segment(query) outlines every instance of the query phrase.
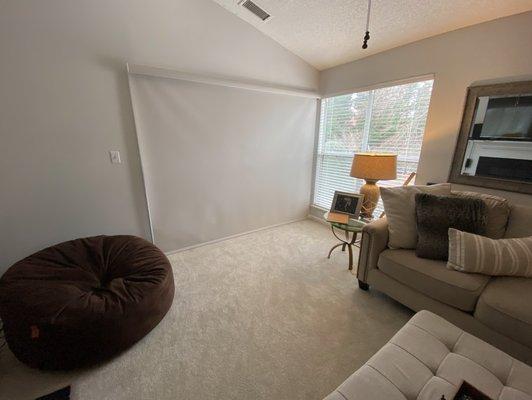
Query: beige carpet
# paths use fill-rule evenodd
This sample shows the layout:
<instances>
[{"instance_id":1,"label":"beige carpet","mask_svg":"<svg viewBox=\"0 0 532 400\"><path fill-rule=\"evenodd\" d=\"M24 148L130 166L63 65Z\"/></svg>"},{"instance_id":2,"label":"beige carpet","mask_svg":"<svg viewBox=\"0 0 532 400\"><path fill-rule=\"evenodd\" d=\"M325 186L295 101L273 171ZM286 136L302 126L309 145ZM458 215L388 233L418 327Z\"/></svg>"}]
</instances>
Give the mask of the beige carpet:
<instances>
[{"instance_id":1,"label":"beige carpet","mask_svg":"<svg viewBox=\"0 0 532 400\"><path fill-rule=\"evenodd\" d=\"M322 399L382 346L413 315L410 311L375 291L364 292L358 289L355 277L347 269L347 254L337 249L330 261L325 256L335 240L326 226L310 220L305 220L175 254L170 258L174 267L176 294L172 309L157 328L129 351L99 368L70 374L33 371L17 362L8 350L0 352L0 399L30 399L72 382L73 398L87 400L120 399L195 400L224 399L247 400L272 399L277 400Z\"/></svg>"}]
</instances>

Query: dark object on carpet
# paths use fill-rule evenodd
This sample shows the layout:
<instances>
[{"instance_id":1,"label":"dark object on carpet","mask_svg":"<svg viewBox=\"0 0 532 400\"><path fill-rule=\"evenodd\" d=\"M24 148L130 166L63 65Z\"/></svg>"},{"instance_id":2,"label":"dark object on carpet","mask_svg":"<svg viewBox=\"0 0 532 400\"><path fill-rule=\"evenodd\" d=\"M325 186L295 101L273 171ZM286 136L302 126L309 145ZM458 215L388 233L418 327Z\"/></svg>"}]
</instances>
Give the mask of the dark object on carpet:
<instances>
[{"instance_id":1,"label":"dark object on carpet","mask_svg":"<svg viewBox=\"0 0 532 400\"><path fill-rule=\"evenodd\" d=\"M0 316L3 320L5 337L9 347L18 359L31 367L54 370L66 370L91 365L109 358L128 348L147 334L160 322L171 306L174 293L174 283L171 265L166 257L157 247L141 238L124 236L97 236L65 242L40 251L14 264L0 279Z\"/></svg>"},{"instance_id":2,"label":"dark object on carpet","mask_svg":"<svg viewBox=\"0 0 532 400\"><path fill-rule=\"evenodd\" d=\"M71 390L70 386L64 388L50 394L38 398L35 400L69 400L70 398L70 394Z\"/></svg>"},{"instance_id":3,"label":"dark object on carpet","mask_svg":"<svg viewBox=\"0 0 532 400\"><path fill-rule=\"evenodd\" d=\"M482 235L485 231L487 218L487 211L485 202L481 199L457 197L458 196L443 196L424 193L420 193L415 196L416 208L416 219L418 235L418 239L416 249L416 255L419 257L440 260L447 260L449 243L448 236L448 228L454 228L463 231Z\"/></svg>"}]
</instances>

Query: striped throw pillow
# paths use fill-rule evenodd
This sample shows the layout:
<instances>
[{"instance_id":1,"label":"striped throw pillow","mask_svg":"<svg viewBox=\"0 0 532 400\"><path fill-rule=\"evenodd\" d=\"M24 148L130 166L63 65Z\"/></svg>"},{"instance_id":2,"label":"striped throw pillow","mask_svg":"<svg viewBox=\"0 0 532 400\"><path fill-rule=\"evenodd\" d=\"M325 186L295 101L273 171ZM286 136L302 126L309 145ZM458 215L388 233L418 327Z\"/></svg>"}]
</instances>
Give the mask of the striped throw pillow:
<instances>
[{"instance_id":1,"label":"striped throw pillow","mask_svg":"<svg viewBox=\"0 0 532 400\"><path fill-rule=\"evenodd\" d=\"M476 273L497 276L511 276L532 277L532 237L504 239L495 240L482 236L450 228L448 232L449 238L449 254L447 268L469 273Z\"/></svg>"}]
</instances>

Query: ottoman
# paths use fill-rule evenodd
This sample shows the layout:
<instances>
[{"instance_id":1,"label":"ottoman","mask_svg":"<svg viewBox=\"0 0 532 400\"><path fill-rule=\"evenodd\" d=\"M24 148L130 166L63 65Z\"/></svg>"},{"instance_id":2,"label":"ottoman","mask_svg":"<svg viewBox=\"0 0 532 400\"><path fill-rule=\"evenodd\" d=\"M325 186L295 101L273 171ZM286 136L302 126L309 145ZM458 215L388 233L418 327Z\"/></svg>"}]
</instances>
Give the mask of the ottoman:
<instances>
[{"instance_id":1,"label":"ottoman","mask_svg":"<svg viewBox=\"0 0 532 400\"><path fill-rule=\"evenodd\" d=\"M64 370L91 365L106 359L128 348L147 334L160 322L172 304L174 292L174 283L171 265L166 257L156 246L138 237L122 235L118 236L99 236L69 241L42 250L14 264L0 279L0 313L8 346L17 358L29 366L43 369Z\"/></svg>"},{"instance_id":2,"label":"ottoman","mask_svg":"<svg viewBox=\"0 0 532 400\"><path fill-rule=\"evenodd\" d=\"M447 400L453 399L464 379L494 400L532 400L532 368L481 340L465 332L438 316L427 311L420 311L381 349L365 364L328 396L325 400L403 400L408 399L439 400L443 394Z\"/></svg>"}]
</instances>

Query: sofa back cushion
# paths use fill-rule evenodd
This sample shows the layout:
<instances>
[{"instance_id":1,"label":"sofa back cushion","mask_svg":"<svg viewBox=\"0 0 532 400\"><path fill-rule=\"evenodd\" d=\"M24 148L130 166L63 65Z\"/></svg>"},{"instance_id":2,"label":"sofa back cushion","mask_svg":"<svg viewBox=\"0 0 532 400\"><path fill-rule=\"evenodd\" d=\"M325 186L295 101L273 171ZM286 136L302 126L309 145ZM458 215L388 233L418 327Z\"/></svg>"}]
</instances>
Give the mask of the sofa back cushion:
<instances>
[{"instance_id":1,"label":"sofa back cushion","mask_svg":"<svg viewBox=\"0 0 532 400\"><path fill-rule=\"evenodd\" d=\"M504 237L507 238L512 238L525 237L532 236L532 207L521 205L512 205L511 208L508 224Z\"/></svg>"},{"instance_id":2,"label":"sofa back cushion","mask_svg":"<svg viewBox=\"0 0 532 400\"><path fill-rule=\"evenodd\" d=\"M507 199L501 197L488 194L464 191L453 192L453 194L461 198L471 198L480 199L486 204L486 221L485 236L494 239L499 239L504 237L507 226L511 208Z\"/></svg>"},{"instance_id":3,"label":"sofa back cushion","mask_svg":"<svg viewBox=\"0 0 532 400\"><path fill-rule=\"evenodd\" d=\"M439 195L447 195L451 193L451 186L447 183L427 186L418 185L414 186L402 186L389 188L381 187L380 190L388 223L389 235L388 247L393 248L415 249L417 242L417 234L415 210L415 195L419 193L429 193Z\"/></svg>"}]
</instances>

